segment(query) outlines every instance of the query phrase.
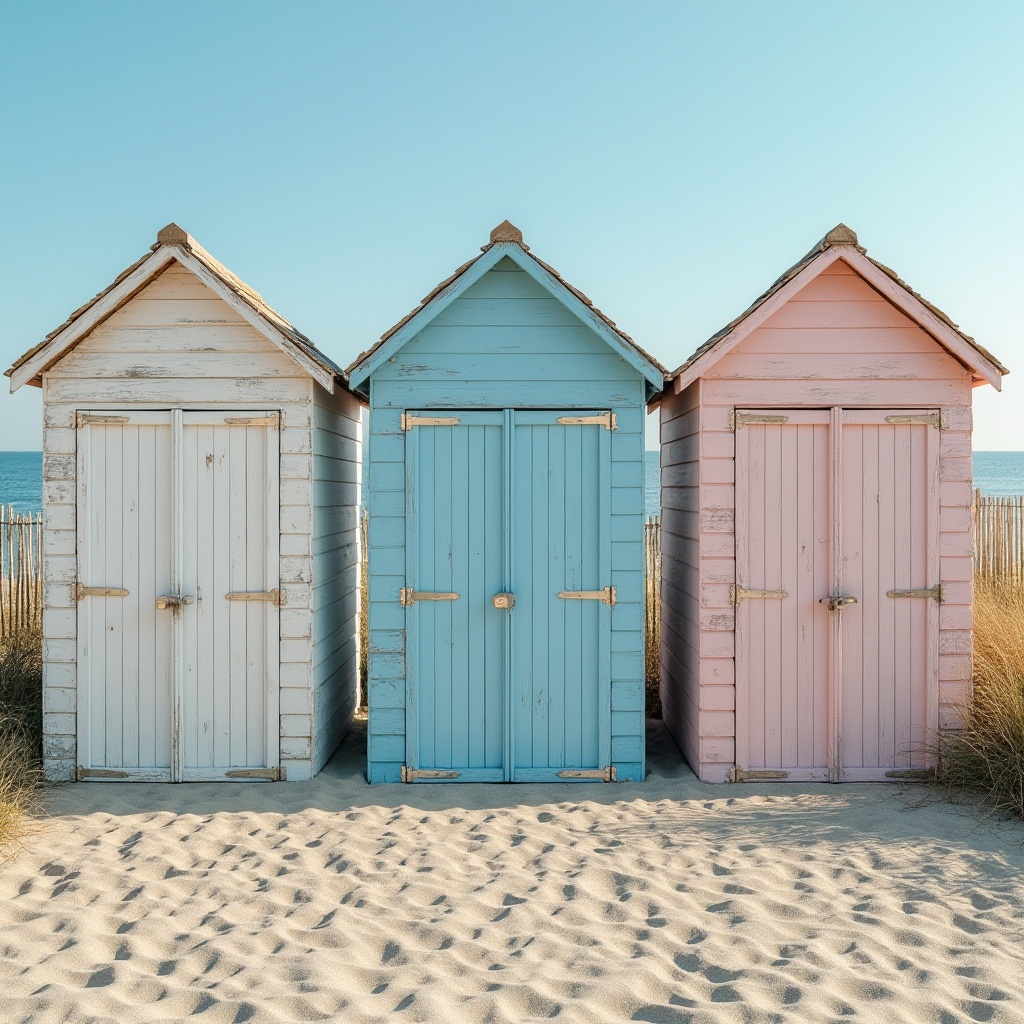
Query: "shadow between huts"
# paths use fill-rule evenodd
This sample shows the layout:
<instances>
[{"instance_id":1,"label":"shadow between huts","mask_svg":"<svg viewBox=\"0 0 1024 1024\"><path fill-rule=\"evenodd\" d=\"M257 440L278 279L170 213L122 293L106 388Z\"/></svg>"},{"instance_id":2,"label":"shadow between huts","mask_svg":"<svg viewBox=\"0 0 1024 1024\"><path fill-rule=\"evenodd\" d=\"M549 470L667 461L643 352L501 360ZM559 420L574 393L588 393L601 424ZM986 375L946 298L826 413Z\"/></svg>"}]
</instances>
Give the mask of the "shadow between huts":
<instances>
[{"instance_id":1,"label":"shadow between huts","mask_svg":"<svg viewBox=\"0 0 1024 1024\"><path fill-rule=\"evenodd\" d=\"M829 843L842 847L934 844L939 853L943 842L970 837L971 845L998 851L1024 843L1024 830L1013 826L984 829L989 838L977 835L977 824L968 814L957 815L945 806L915 806L918 787L888 784L830 785L805 783L714 785L701 783L687 766L663 723L651 720L647 732L648 777L643 783L593 784L397 784L369 785L366 780L366 723L358 722L320 774L309 782L281 784L199 783L175 785L86 783L51 787L46 801L48 813L72 815L103 813L119 816L165 813L205 816L219 813L289 815L313 811L342 814L373 808L471 812L518 808L541 819L576 809L598 810L603 805L632 812L598 816L586 829L623 842L655 843L661 846L771 844L798 847Z\"/></svg>"}]
</instances>

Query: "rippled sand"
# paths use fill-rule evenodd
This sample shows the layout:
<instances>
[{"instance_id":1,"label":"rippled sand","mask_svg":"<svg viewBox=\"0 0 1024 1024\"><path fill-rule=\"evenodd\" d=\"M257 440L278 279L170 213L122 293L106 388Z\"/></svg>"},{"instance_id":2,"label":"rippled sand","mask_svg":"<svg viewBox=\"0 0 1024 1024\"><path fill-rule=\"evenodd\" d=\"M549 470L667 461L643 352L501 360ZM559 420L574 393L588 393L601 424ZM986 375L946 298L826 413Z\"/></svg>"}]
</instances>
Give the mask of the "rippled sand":
<instances>
[{"instance_id":1,"label":"rippled sand","mask_svg":"<svg viewBox=\"0 0 1024 1024\"><path fill-rule=\"evenodd\" d=\"M522 1022L535 1020L686 1022L777 1021L1024 1022L1024 827L984 825L946 805L910 806L916 791L889 786L704 786L693 779L660 726L652 723L648 782L639 786L367 786L362 776L363 736L355 733L319 779L298 785L66 785L50 793L51 822L25 853L0 869L0 1022L162 1021L241 1022L344 1021Z\"/></svg>"}]
</instances>

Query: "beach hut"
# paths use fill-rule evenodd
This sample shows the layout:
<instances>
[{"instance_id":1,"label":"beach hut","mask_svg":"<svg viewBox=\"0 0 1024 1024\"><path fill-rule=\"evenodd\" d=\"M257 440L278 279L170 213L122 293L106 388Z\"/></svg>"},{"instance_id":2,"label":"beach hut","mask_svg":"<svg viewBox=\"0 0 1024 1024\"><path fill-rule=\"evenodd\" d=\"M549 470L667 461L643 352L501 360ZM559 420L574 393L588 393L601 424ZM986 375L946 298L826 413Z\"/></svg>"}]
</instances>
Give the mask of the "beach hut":
<instances>
[{"instance_id":1,"label":"beach hut","mask_svg":"<svg viewBox=\"0 0 1024 1024\"><path fill-rule=\"evenodd\" d=\"M369 781L530 781L643 779L644 769L643 636L643 433L645 402L663 386L664 370L581 294L532 254L515 227L505 222L493 231L481 254L460 268L348 369L352 388L370 397L368 500L370 520L369 587Z\"/></svg>"},{"instance_id":2,"label":"beach hut","mask_svg":"<svg viewBox=\"0 0 1024 1024\"><path fill-rule=\"evenodd\" d=\"M152 249L8 370L12 391L27 383L42 387L44 416L44 760L50 779L180 781L231 779L307 779L318 771L349 727L356 701L360 439L360 401L346 389L341 370L259 296L173 224L161 230Z\"/></svg>"},{"instance_id":3,"label":"beach hut","mask_svg":"<svg viewBox=\"0 0 1024 1024\"><path fill-rule=\"evenodd\" d=\"M1002 365L887 268L869 257L852 230L840 224L735 320L708 340L673 374L661 399L663 541L661 692L666 722L694 771L704 780L877 780L914 774L928 765L920 744L955 721L955 705L970 693L972 623L971 388L984 383L1000 388Z\"/></svg>"}]
</instances>

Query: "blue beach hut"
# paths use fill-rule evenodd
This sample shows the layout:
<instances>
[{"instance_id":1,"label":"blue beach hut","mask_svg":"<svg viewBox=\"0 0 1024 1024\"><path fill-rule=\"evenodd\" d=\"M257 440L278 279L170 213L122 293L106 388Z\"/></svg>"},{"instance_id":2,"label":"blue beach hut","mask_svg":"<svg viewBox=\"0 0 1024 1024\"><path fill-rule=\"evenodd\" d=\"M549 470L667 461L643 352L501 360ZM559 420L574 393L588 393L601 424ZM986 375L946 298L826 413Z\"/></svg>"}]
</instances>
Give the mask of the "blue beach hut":
<instances>
[{"instance_id":1,"label":"blue beach hut","mask_svg":"<svg viewBox=\"0 0 1024 1024\"><path fill-rule=\"evenodd\" d=\"M370 782L640 780L644 775L643 599L643 427L646 401L664 386L664 369L524 244L521 232L507 221L494 230L481 254L460 268L348 369L352 388L369 399L369 572L368 775Z\"/></svg>"}]
</instances>

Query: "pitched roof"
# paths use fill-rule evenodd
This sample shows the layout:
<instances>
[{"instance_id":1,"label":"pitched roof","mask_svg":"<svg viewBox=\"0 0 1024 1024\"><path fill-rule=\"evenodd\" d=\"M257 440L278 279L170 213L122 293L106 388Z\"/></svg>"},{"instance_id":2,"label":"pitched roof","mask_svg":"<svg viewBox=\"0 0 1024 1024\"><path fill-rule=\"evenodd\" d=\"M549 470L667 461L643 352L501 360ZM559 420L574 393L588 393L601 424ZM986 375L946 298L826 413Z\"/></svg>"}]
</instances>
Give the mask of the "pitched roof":
<instances>
[{"instance_id":1,"label":"pitched roof","mask_svg":"<svg viewBox=\"0 0 1024 1024\"><path fill-rule=\"evenodd\" d=\"M825 253L837 247L856 252L864 261L883 273L902 290L933 315L986 362L1003 375L1009 372L991 353L960 329L949 316L915 291L890 268L867 255L867 250L859 244L856 232L841 223L830 231L802 258L785 272L741 314L702 344L675 370L669 375L669 380L675 380L709 352L717 348L759 309L784 287L800 275Z\"/></svg>"},{"instance_id":2,"label":"pitched roof","mask_svg":"<svg viewBox=\"0 0 1024 1024\"><path fill-rule=\"evenodd\" d=\"M385 332L375 344L361 354L351 363L346 372L351 375L356 368L367 362L397 333L451 287L457 284L496 244L505 247L515 246L517 251L525 255L572 295L581 302L629 348L663 375L667 377L667 371L658 360L643 349L611 319L598 308L588 296L564 279L557 270L533 254L523 239L522 232L506 219L491 231L488 244L481 247L481 254L465 263L428 293L415 308Z\"/></svg>"},{"instance_id":3,"label":"pitched roof","mask_svg":"<svg viewBox=\"0 0 1024 1024\"><path fill-rule=\"evenodd\" d=\"M68 319L15 361L4 374L12 379L12 392L23 383L41 384L41 374L87 336L91 331L129 301L166 269L173 259L194 272L225 299L236 298L244 306L240 313L250 312L250 320L330 390L336 380L345 386L344 371L251 288L218 261L178 225L172 223L161 229L151 250L117 276L113 282L70 315ZM18 381L14 378L18 370L30 362L36 365L30 378ZM39 358L47 348L51 350L45 358Z\"/></svg>"}]
</instances>

